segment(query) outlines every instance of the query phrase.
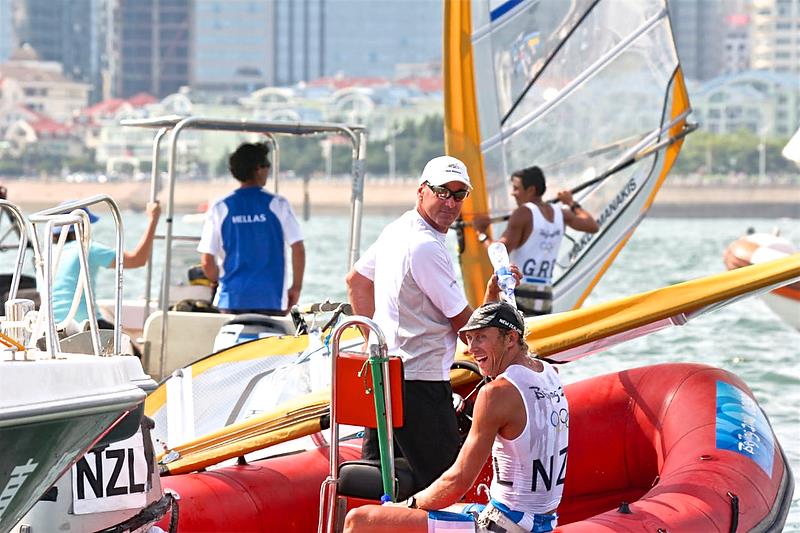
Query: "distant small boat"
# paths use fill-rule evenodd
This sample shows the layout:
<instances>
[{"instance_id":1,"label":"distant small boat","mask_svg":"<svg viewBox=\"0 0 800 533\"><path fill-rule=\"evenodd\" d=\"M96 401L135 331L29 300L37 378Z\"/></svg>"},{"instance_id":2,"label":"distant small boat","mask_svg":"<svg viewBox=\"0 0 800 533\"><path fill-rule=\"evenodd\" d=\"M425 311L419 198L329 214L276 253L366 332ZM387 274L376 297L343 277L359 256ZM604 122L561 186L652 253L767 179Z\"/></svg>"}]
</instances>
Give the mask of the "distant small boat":
<instances>
[{"instance_id":1,"label":"distant small boat","mask_svg":"<svg viewBox=\"0 0 800 533\"><path fill-rule=\"evenodd\" d=\"M759 233L752 232L739 238L730 244L726 249L723 256L724 262L728 270L765 262L784 257L800 252L789 240L777 234ZM800 283L794 283L761 295L762 300L766 303L768 307L787 323L796 329L800 331Z\"/></svg>"}]
</instances>

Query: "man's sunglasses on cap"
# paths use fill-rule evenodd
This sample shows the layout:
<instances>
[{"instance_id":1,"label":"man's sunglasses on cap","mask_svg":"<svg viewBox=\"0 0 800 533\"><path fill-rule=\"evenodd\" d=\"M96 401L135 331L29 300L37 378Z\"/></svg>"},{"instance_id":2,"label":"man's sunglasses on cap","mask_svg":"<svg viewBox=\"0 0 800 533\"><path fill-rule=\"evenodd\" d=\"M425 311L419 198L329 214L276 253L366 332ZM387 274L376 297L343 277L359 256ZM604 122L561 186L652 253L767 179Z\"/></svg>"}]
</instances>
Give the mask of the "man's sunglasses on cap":
<instances>
[{"instance_id":1,"label":"man's sunglasses on cap","mask_svg":"<svg viewBox=\"0 0 800 533\"><path fill-rule=\"evenodd\" d=\"M453 197L455 201L460 202L464 200L469 194L469 189L461 189L457 191L453 191L446 187L442 186L434 186L427 182L426 183L427 187L441 200L445 201L451 197Z\"/></svg>"}]
</instances>

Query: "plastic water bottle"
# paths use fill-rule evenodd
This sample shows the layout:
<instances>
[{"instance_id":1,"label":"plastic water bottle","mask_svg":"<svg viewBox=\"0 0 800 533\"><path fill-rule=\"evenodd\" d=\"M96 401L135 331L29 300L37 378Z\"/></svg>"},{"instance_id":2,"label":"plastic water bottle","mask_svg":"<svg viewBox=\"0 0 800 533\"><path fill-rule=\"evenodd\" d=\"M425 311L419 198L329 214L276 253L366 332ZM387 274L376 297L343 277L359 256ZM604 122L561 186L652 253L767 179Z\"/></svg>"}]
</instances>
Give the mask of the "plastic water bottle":
<instances>
[{"instance_id":1,"label":"plastic water bottle","mask_svg":"<svg viewBox=\"0 0 800 533\"><path fill-rule=\"evenodd\" d=\"M502 242L493 242L488 249L488 254L496 275L498 285L501 290L501 297L510 304L516 307L514 292L516 284L516 280L510 269L510 262L506 247Z\"/></svg>"}]
</instances>

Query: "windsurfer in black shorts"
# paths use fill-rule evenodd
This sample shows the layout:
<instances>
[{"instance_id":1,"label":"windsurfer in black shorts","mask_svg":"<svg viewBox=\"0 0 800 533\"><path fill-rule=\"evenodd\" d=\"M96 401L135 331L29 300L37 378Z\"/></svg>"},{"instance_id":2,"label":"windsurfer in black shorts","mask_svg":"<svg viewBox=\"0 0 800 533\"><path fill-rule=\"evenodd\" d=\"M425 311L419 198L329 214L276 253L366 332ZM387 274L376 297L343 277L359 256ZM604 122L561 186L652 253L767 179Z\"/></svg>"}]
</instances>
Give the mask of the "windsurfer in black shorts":
<instances>
[{"instance_id":1,"label":"windsurfer in black shorts","mask_svg":"<svg viewBox=\"0 0 800 533\"><path fill-rule=\"evenodd\" d=\"M521 267L523 278L515 293L517 307L527 316L550 314L552 307L552 278L561 242L564 236L564 226L588 233L596 233L599 227L593 216L574 200L570 191L564 190L557 194L558 200L566 207L558 208L543 200L546 187L544 174L539 167L534 166L513 172L511 180L513 196L518 206L511 214L506 229L498 241L503 242L509 252L511 261ZM485 232L491 222L487 216L475 216L474 226L478 234L478 240L488 246L492 241Z\"/></svg>"}]
</instances>

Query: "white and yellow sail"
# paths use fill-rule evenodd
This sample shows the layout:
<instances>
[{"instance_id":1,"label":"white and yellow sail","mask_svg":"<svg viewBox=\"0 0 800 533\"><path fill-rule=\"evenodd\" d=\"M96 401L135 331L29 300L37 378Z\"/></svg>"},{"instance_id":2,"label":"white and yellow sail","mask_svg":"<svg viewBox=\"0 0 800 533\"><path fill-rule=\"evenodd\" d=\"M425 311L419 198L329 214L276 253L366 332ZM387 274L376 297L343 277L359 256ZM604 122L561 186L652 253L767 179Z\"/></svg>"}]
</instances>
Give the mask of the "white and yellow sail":
<instances>
[{"instance_id":1,"label":"white and yellow sail","mask_svg":"<svg viewBox=\"0 0 800 533\"><path fill-rule=\"evenodd\" d=\"M476 213L487 213L494 217L506 216L514 209L509 180L512 171L536 164L544 170L551 197L559 190L585 186L575 197L599 220L600 232L592 236L568 229L554 274L554 311L579 308L641 221L678 155L690 108L669 21L665 0L536 0L450 0L445 2L444 64L445 93L445 141L448 154L461 158L468 166L475 188L462 211L466 225L460 238L463 249L460 258L467 295L473 306L479 302L492 267L469 224ZM504 229L503 221L490 228L496 238Z\"/></svg>"}]
</instances>

